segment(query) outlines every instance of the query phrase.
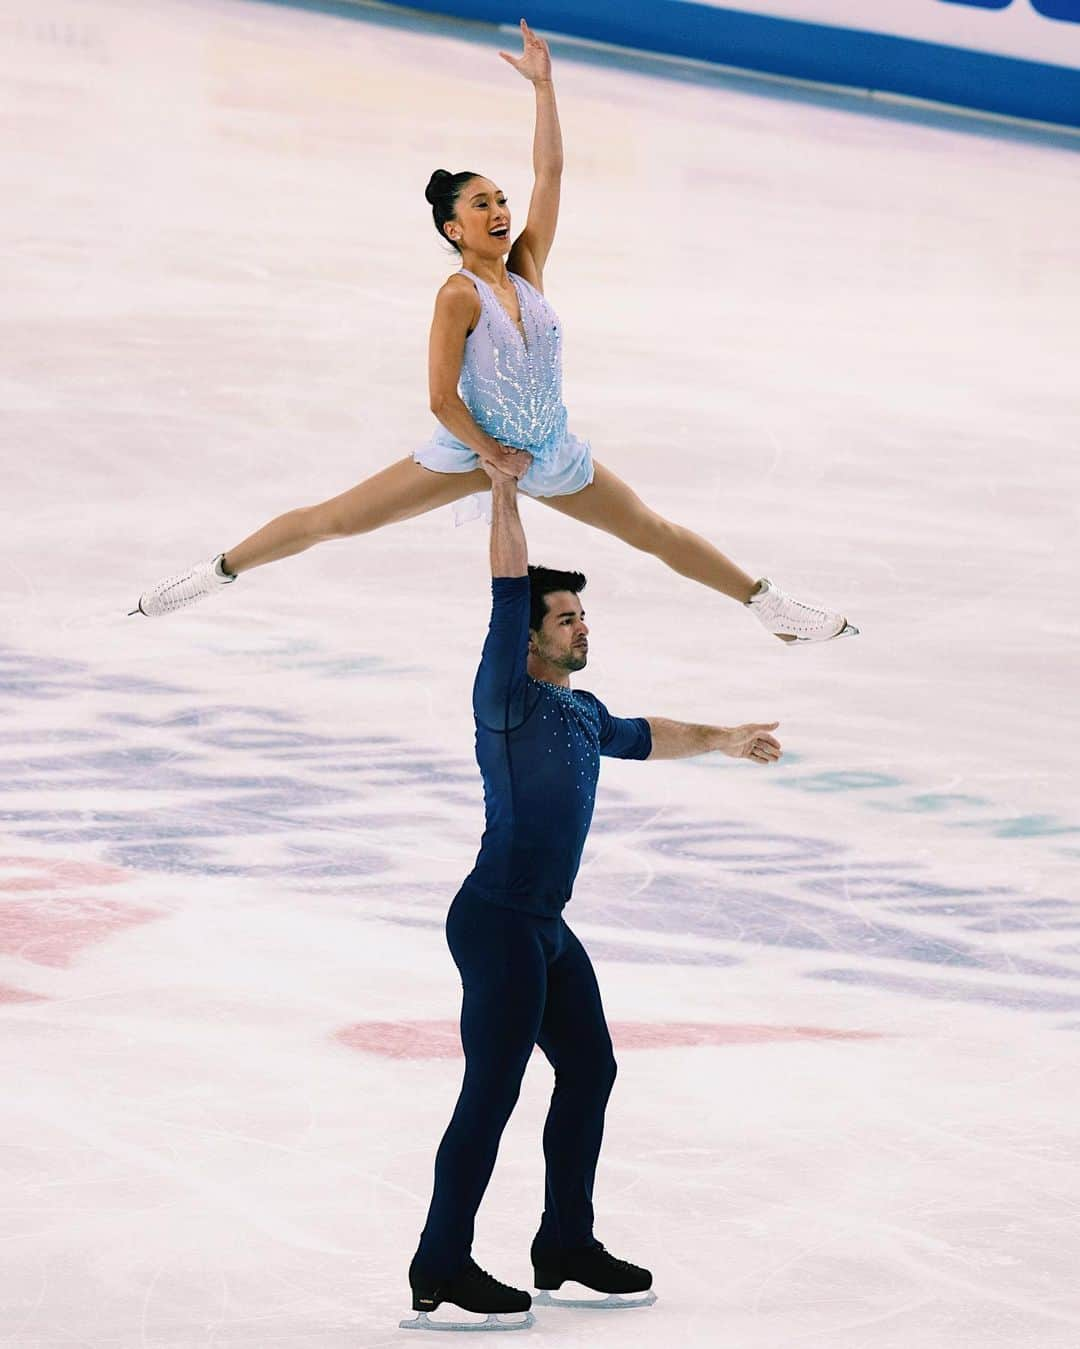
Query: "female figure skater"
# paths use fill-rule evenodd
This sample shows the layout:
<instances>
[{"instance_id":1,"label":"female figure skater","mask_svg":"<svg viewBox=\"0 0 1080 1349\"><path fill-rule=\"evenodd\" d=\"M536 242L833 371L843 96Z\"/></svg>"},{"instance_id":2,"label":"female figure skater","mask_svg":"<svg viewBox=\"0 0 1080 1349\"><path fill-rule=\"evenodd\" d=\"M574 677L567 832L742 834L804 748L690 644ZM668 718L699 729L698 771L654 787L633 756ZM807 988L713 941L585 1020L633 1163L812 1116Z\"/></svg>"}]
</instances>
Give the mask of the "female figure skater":
<instances>
[{"instance_id":1,"label":"female figure skater","mask_svg":"<svg viewBox=\"0 0 1080 1349\"><path fill-rule=\"evenodd\" d=\"M426 190L437 230L461 255L462 267L444 283L437 296L429 346L430 405L441 425L428 444L335 498L279 516L229 551L155 585L141 596L135 612L154 617L187 606L253 568L302 551L325 540L368 532L488 490L492 484L480 461L517 479L521 491L662 559L672 569L750 607L767 629L786 641L820 641L857 632L840 614L792 599L767 579L754 580L705 539L651 511L616 474L592 459L590 445L569 433L561 386L561 325L543 294L543 271L556 231L563 155L548 46L522 22L523 54L499 53L535 89L534 185L525 228L513 242L507 198L492 181L478 174L435 171Z\"/></svg>"}]
</instances>

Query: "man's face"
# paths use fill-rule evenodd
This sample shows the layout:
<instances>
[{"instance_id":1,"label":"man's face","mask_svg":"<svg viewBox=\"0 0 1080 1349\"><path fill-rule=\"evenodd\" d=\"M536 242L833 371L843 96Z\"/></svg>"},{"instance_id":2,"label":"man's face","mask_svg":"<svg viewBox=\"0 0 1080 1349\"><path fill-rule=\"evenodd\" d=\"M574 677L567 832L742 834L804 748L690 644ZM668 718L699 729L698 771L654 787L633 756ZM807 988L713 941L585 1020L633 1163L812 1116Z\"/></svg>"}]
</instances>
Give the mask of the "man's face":
<instances>
[{"instance_id":1,"label":"man's face","mask_svg":"<svg viewBox=\"0 0 1080 1349\"><path fill-rule=\"evenodd\" d=\"M568 591L550 593L546 596L547 610L541 628L530 632L530 649L553 665L570 672L585 668L588 656L588 627L584 620L584 611L579 602L578 596Z\"/></svg>"}]
</instances>

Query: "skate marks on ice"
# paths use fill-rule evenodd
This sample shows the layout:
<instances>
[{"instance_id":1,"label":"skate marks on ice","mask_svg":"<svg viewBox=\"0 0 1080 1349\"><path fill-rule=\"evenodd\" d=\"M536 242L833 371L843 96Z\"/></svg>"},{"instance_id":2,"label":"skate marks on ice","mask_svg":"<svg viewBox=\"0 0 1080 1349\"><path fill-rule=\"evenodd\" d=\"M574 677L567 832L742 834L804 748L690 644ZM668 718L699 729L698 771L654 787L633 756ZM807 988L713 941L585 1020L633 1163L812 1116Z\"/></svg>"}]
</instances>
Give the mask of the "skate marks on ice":
<instances>
[{"instance_id":1,"label":"skate marks on ice","mask_svg":"<svg viewBox=\"0 0 1080 1349\"><path fill-rule=\"evenodd\" d=\"M79 942L169 910L122 902L121 878L137 875L272 879L276 888L337 902L365 916L404 926L441 927L448 901L468 866L483 819L479 774L471 759L384 734L338 734L309 717L256 703L216 705L180 683L115 675L85 662L44 659L10 649L0 652L0 810L17 864L0 896L3 948L30 966L76 955ZM806 977L1029 1011L1080 1013L1080 943L1060 944L1061 934L1080 928L1080 900L1020 893L1008 885L946 884L920 863L861 854L833 839L788 833L682 806L648 804L649 782L644 772L633 793L604 786L574 903L575 921L589 927L590 948L599 959L724 967L763 959L754 948L782 948L830 958L804 970ZM796 763L791 789L780 775L778 791L836 789L837 775ZM612 836L620 839L619 863L589 864ZM1031 952L1041 938L1049 947L1046 959ZM33 986L5 996L34 996Z\"/></svg>"}]
</instances>

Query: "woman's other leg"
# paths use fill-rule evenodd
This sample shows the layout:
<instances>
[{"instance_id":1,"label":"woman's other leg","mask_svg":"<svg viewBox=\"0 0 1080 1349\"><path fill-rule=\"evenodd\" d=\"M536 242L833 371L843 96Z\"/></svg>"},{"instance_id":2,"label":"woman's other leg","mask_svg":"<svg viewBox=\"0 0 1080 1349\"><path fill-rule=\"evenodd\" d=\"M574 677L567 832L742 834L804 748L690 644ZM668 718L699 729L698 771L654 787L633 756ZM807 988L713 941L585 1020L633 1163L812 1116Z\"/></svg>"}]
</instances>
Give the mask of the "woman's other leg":
<instances>
[{"instance_id":1,"label":"woman's other leg","mask_svg":"<svg viewBox=\"0 0 1080 1349\"><path fill-rule=\"evenodd\" d=\"M665 519L647 506L628 485L601 464L595 463L593 483L570 495L537 498L551 507L620 538L634 547L654 555L677 572L743 603L748 602L758 583L704 538L690 530Z\"/></svg>"},{"instance_id":2,"label":"woman's other leg","mask_svg":"<svg viewBox=\"0 0 1080 1349\"><path fill-rule=\"evenodd\" d=\"M490 480L480 467L464 473L443 473L424 468L409 457L398 461L341 494L316 505L295 509L275 518L226 553L222 564L229 573L237 574L303 551L321 541L374 531L384 525L406 520L480 491L490 490Z\"/></svg>"}]
</instances>

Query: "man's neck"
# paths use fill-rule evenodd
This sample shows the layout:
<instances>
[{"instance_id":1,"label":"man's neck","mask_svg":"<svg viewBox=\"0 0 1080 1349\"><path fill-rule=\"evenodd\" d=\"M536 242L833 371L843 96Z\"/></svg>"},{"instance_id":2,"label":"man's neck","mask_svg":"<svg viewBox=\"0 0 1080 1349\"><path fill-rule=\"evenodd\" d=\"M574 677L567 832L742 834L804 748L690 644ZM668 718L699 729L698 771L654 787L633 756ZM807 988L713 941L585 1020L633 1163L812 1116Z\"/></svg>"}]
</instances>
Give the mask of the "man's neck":
<instances>
[{"instance_id":1,"label":"man's neck","mask_svg":"<svg viewBox=\"0 0 1080 1349\"><path fill-rule=\"evenodd\" d=\"M540 657L529 654L527 662L527 672L533 679L570 689L570 679L568 671L547 661Z\"/></svg>"}]
</instances>

